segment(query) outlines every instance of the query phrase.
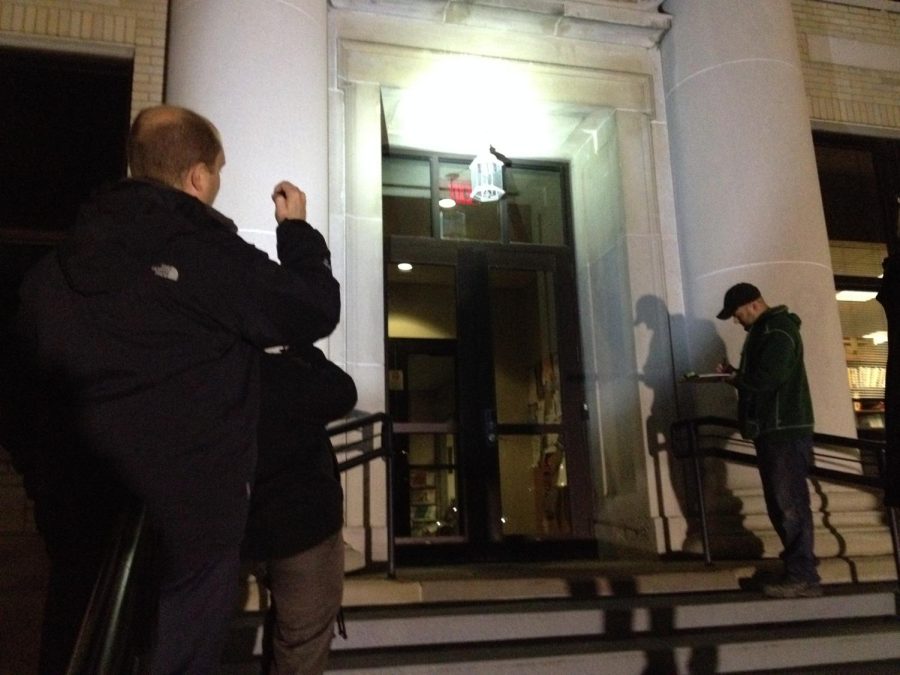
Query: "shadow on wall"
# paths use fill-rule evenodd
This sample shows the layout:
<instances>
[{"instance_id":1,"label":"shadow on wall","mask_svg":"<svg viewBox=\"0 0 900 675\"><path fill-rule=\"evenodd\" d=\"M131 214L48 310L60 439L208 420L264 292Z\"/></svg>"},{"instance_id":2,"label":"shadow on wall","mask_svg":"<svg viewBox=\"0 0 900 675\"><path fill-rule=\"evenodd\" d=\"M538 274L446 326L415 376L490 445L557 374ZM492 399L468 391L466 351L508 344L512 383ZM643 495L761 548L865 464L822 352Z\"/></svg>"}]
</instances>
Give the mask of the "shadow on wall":
<instances>
[{"instance_id":1,"label":"shadow on wall","mask_svg":"<svg viewBox=\"0 0 900 675\"><path fill-rule=\"evenodd\" d=\"M645 295L637 300L635 325L643 324L652 334L645 363L638 379L653 392L653 402L646 423L648 450L654 461L658 502L666 509L666 495L671 491L677 500L680 513L685 515L686 529L683 540L674 540L669 518L664 518L666 553L702 553L696 482L690 462L676 458L671 447L670 426L678 417L708 416L736 417L736 394L731 386L723 383L708 383L682 382L683 373L673 373L673 336L689 335L699 357L690 363L690 369L699 373L715 372L715 366L726 358L726 347L711 319L687 319L683 314L671 315L664 301L657 296ZM742 501L728 489L725 462L708 458L703 465L704 492L708 511L713 515L711 544L718 557L754 558L762 555L763 543L743 526ZM666 486L664 468L667 464L671 486ZM721 525L720 537L715 536L716 524ZM666 511L665 516L676 515Z\"/></svg>"}]
</instances>

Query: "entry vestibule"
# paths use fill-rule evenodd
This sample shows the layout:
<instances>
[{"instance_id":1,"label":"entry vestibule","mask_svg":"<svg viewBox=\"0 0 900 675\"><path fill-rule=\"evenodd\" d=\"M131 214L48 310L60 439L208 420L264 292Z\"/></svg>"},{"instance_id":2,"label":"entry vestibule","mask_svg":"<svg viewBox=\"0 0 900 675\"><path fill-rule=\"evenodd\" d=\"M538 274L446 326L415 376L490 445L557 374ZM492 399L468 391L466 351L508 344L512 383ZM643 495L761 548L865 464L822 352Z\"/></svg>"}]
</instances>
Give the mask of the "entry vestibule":
<instances>
[{"instance_id":1,"label":"entry vestibule","mask_svg":"<svg viewBox=\"0 0 900 675\"><path fill-rule=\"evenodd\" d=\"M452 35L427 50L391 44L389 38L350 22L341 24L335 57L338 87L331 110L332 128L344 130L341 138L332 137L332 175L343 178L332 193L344 196L338 204L332 203L332 224L343 218L346 249L346 319L339 330L345 343L348 366L359 382L370 383L361 406L368 410L387 409L389 385L386 338L356 321L384 322L385 258L382 248L381 158L385 146L473 157L486 140L506 156L563 162L570 170L578 329L587 441L586 462L578 469L590 507L588 530L615 544L655 553L662 545L662 532L685 532L679 503L666 475L665 458L646 454L644 420L653 412L659 419L674 416L674 383L672 359L648 358L649 335L634 322L632 306L639 297L652 296L672 312L679 312L679 296L666 283L679 277L673 223L664 223L660 213L671 214L665 128L659 123L654 94L658 71L653 51L628 60L632 73L578 65L448 53ZM514 116L516 101L495 101L479 87L477 100L464 86L455 88L452 98L431 96L430 107L421 108L423 97L416 87L441 73L507 72L527 97L535 127L510 136L509 129L494 129L502 141L472 124L462 110L488 110L494 103ZM363 503L349 490L347 539L363 538ZM474 140L466 147L460 147L459 127L467 128ZM668 317L662 314L654 328L668 335ZM455 128L447 126L447 106L458 112ZM370 515L385 487L373 487ZM621 53L608 54L607 65L623 61ZM505 97L515 93L499 87ZM604 61L597 46L598 64Z\"/></svg>"}]
</instances>

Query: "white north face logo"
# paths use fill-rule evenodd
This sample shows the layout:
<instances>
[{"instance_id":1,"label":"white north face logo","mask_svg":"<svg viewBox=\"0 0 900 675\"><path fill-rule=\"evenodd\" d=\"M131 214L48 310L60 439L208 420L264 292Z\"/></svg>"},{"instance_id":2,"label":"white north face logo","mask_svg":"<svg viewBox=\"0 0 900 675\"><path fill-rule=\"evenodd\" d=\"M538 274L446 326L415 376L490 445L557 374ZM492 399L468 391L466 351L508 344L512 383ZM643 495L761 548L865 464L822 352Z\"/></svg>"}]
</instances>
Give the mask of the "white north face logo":
<instances>
[{"instance_id":1,"label":"white north face logo","mask_svg":"<svg viewBox=\"0 0 900 675\"><path fill-rule=\"evenodd\" d=\"M179 272L177 268L168 264L161 263L150 267L151 269L157 276L175 282L177 282L179 278Z\"/></svg>"}]
</instances>

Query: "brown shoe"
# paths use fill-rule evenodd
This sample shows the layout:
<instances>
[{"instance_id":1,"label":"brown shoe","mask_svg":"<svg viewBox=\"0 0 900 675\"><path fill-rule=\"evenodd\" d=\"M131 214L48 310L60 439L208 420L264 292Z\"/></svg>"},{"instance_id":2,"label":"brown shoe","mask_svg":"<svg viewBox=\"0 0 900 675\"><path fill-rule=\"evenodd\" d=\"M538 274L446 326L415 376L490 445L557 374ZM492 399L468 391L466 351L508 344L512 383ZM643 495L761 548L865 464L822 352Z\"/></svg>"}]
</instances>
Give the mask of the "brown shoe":
<instances>
[{"instance_id":1,"label":"brown shoe","mask_svg":"<svg viewBox=\"0 0 900 675\"><path fill-rule=\"evenodd\" d=\"M823 591L821 585L816 582L808 582L800 581L786 580L782 582L763 585L763 592L767 597L774 598L796 598L819 597L823 595Z\"/></svg>"}]
</instances>

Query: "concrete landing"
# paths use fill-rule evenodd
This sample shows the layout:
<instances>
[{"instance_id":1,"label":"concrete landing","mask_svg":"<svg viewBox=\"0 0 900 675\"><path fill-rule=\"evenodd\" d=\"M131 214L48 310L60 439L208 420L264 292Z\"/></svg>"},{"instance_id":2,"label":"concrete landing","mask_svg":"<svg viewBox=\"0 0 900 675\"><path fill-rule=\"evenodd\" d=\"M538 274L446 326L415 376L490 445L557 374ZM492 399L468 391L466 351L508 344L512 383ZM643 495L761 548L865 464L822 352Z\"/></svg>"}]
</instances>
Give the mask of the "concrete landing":
<instances>
[{"instance_id":1,"label":"concrete landing","mask_svg":"<svg viewBox=\"0 0 900 675\"><path fill-rule=\"evenodd\" d=\"M383 571L350 573L345 579L343 606L351 607L488 600L504 600L682 593L743 590L751 587L760 575L777 575L781 568L778 560L718 561L708 566L702 561L675 561L643 560L615 561L583 561L472 564L441 567L398 567L396 579L389 579ZM893 556L879 556L854 559L831 558L820 560L819 571L824 585L895 581L897 577ZM245 609L252 612L261 608L259 589L255 579L248 579Z\"/></svg>"}]
</instances>

